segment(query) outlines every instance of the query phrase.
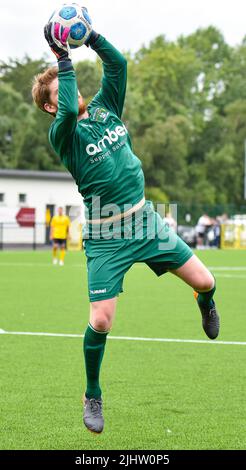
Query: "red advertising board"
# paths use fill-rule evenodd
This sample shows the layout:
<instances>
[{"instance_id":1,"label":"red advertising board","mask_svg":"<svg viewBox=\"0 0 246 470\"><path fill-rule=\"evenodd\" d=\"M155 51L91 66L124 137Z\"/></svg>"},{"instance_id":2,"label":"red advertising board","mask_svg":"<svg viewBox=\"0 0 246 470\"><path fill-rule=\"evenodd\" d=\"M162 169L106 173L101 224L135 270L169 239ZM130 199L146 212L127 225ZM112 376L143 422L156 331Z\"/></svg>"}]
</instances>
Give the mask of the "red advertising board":
<instances>
[{"instance_id":1,"label":"red advertising board","mask_svg":"<svg viewBox=\"0 0 246 470\"><path fill-rule=\"evenodd\" d=\"M24 207L20 209L16 215L16 219L18 223L21 227L33 227L35 224L35 208L26 208Z\"/></svg>"}]
</instances>

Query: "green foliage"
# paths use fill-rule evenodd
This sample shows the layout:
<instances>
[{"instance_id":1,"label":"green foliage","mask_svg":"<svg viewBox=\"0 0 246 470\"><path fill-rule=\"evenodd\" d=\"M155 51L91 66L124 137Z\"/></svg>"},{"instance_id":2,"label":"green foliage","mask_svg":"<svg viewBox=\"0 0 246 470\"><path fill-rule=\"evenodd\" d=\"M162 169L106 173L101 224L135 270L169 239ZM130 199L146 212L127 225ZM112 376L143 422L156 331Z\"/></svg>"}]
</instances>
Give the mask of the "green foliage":
<instances>
[{"instance_id":1,"label":"green foliage","mask_svg":"<svg viewBox=\"0 0 246 470\"><path fill-rule=\"evenodd\" d=\"M166 194L158 187L152 187L148 186L147 188L146 186L145 194L146 200L150 200L154 202L155 203L166 203L168 202L168 198Z\"/></svg>"},{"instance_id":2,"label":"green foliage","mask_svg":"<svg viewBox=\"0 0 246 470\"><path fill-rule=\"evenodd\" d=\"M152 44L148 52L146 51L142 60L136 63L136 69L135 78L143 96L147 95L151 92L155 99L160 105L163 111L163 117L167 112L170 114L177 112L177 107L180 103L188 105L191 94L191 88L195 81L198 69L195 59L194 51L187 48L183 49L179 46L173 43L169 43L158 41ZM137 86L134 82L132 86Z\"/></svg>"},{"instance_id":3,"label":"green foliage","mask_svg":"<svg viewBox=\"0 0 246 470\"><path fill-rule=\"evenodd\" d=\"M24 102L20 93L13 89L11 84L0 82L0 101L1 105L0 112L0 167L5 168L17 168L22 144L25 137L26 130L33 124L33 109L31 106Z\"/></svg>"},{"instance_id":4,"label":"green foliage","mask_svg":"<svg viewBox=\"0 0 246 470\"><path fill-rule=\"evenodd\" d=\"M97 92L100 87L101 77L101 71L95 62L90 61L86 60L80 62L76 64L76 71L78 87L81 93L88 101L93 98L93 97Z\"/></svg>"},{"instance_id":5,"label":"green foliage","mask_svg":"<svg viewBox=\"0 0 246 470\"><path fill-rule=\"evenodd\" d=\"M39 60L33 60L26 55L21 62L16 59L12 59L7 63L0 61L0 69L1 79L4 83L8 83L12 85L14 89L18 91L22 96L25 102L31 104L32 100L31 89L34 76L42 71L50 65L43 57Z\"/></svg>"},{"instance_id":6,"label":"green foliage","mask_svg":"<svg viewBox=\"0 0 246 470\"><path fill-rule=\"evenodd\" d=\"M238 168L235 164L235 146L231 143L225 145L217 151L213 149L207 154L205 160L205 164L207 179L212 186L216 189L215 200L214 202L221 204L231 203L231 195L234 191L234 186L240 186L240 173L238 172Z\"/></svg>"},{"instance_id":7,"label":"green foliage","mask_svg":"<svg viewBox=\"0 0 246 470\"><path fill-rule=\"evenodd\" d=\"M246 42L245 37L239 46L233 48L228 45L220 31L211 25L204 29L199 29L189 36L180 36L176 42L171 42L163 35L156 37L148 46L144 46L134 54L128 53L128 86L123 118L129 130L133 143L134 151L142 161L147 186L146 195L157 202L175 201L184 204L235 204L239 205L243 203L244 153L244 141L246 137ZM12 58L8 63L0 62L0 167L48 170L63 170L59 160L50 147L47 136L51 118L35 109L31 99L31 83L34 76L49 65L44 57L39 60L33 60L26 56L20 61ZM90 101L100 87L102 70L100 59L93 62L86 60L75 65L79 89L86 101Z\"/></svg>"}]
</instances>

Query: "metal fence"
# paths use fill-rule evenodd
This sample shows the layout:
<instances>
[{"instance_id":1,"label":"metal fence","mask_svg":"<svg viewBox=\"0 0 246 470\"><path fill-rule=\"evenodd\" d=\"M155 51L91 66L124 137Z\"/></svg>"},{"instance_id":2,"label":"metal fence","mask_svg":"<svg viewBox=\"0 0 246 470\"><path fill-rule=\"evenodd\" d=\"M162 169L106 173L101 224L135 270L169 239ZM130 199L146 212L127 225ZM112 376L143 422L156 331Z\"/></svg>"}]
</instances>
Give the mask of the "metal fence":
<instances>
[{"instance_id":1,"label":"metal fence","mask_svg":"<svg viewBox=\"0 0 246 470\"><path fill-rule=\"evenodd\" d=\"M187 215L190 215L188 224L195 226L199 218L202 214L207 214L211 217L214 218L218 216L223 214L227 214L228 218L229 218L235 214L246 214L246 205L228 204L213 204L182 203L177 203L177 210L178 224L180 225L187 224Z\"/></svg>"},{"instance_id":2,"label":"metal fence","mask_svg":"<svg viewBox=\"0 0 246 470\"><path fill-rule=\"evenodd\" d=\"M14 222L0 222L0 250L7 249L29 249L33 250L50 247L51 243L49 239L50 228L47 223L35 223L30 227L23 227ZM189 245L194 246L196 245L196 236L194 227L195 227L199 218L203 214L207 214L213 218L222 214L227 214L228 218L235 214L246 214L246 205L226 204L217 205L199 204L182 204L178 203L176 212L178 229L179 234ZM169 211L171 207L171 204L166 204L165 207L165 212ZM210 245L210 241L207 241L206 245ZM174 207L176 203L171 203ZM79 229L81 233L81 225Z\"/></svg>"}]
</instances>

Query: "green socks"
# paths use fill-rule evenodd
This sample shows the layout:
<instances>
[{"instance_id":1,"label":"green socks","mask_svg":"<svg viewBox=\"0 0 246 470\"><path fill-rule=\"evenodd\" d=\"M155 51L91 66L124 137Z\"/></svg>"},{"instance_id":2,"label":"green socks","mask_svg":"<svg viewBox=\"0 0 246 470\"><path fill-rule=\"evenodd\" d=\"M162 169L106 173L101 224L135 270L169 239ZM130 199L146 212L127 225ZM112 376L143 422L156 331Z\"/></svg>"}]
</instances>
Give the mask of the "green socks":
<instances>
[{"instance_id":1,"label":"green socks","mask_svg":"<svg viewBox=\"0 0 246 470\"><path fill-rule=\"evenodd\" d=\"M101 398L101 389L99 383L99 376L101 364L103 358L106 340L108 332L100 332L96 330L89 324L86 330L84 338L84 352L85 362L87 381L87 388L85 394L88 399L94 398L96 399Z\"/></svg>"},{"instance_id":2,"label":"green socks","mask_svg":"<svg viewBox=\"0 0 246 470\"><path fill-rule=\"evenodd\" d=\"M210 291L206 292L198 293L198 299L197 297L198 304L204 307L212 307L213 305L213 301L212 303L213 296L216 290L216 283L213 288Z\"/></svg>"}]
</instances>

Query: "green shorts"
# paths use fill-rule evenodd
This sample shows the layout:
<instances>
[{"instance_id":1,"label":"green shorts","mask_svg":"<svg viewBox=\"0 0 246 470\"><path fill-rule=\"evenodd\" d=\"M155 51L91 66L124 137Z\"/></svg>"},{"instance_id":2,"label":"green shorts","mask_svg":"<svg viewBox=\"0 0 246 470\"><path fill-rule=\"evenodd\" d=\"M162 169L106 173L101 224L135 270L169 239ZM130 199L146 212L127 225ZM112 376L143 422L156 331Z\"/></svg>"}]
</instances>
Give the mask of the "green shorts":
<instances>
[{"instance_id":1,"label":"green shorts","mask_svg":"<svg viewBox=\"0 0 246 470\"><path fill-rule=\"evenodd\" d=\"M194 254L186 243L162 220L159 214L154 211L152 203L147 201L144 207L134 214L131 220L124 219L124 225L122 221L117 224L105 226L107 225L93 227L93 239L90 233L90 238L86 238L86 229L84 235L84 244L87 260L88 282L89 297L91 302L113 298L123 291L123 284L124 276L133 264L141 262L146 264L159 276L170 270L178 269Z\"/></svg>"}]
</instances>

